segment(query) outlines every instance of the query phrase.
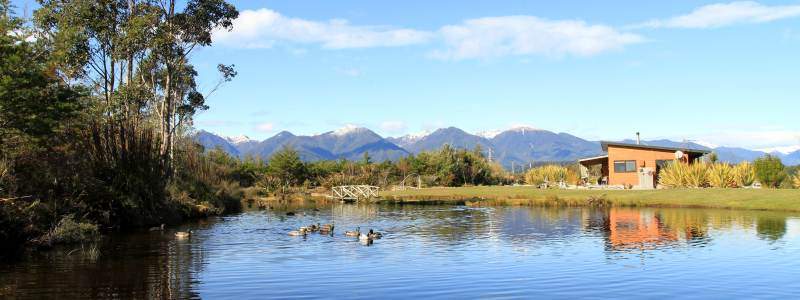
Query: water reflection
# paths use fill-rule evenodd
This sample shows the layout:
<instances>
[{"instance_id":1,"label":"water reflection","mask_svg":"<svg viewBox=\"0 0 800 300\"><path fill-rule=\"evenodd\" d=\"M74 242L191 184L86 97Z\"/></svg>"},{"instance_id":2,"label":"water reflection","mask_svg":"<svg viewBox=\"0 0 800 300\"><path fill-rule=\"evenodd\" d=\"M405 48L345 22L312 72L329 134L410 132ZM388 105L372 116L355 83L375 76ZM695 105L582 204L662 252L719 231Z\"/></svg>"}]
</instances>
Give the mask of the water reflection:
<instances>
[{"instance_id":1,"label":"water reflection","mask_svg":"<svg viewBox=\"0 0 800 300\"><path fill-rule=\"evenodd\" d=\"M237 295L247 298L312 296L338 298L353 298L346 290L375 289L374 293L401 292L436 298L437 294L423 293L445 289L453 298L467 290L482 296L487 286L464 287L463 282L478 282L491 278L498 289L521 293L547 282L577 291L583 287L608 288L616 285L609 281L628 273L629 288L636 289L636 278L648 279L649 274L636 269L615 269L612 264L631 253L644 253L665 272L703 271L718 268L733 280L750 275L735 273L748 263L765 264L765 260L779 260L770 271L790 277L792 268L780 268L784 258L799 261L796 250L800 249L800 222L789 213L688 209L493 207L338 204L321 205L312 202L300 204L277 204L261 210L255 208L239 215L203 220L163 233L139 233L115 236L102 241L100 258L91 260L64 249L34 254L19 263L0 266L0 296L15 296L21 298L214 298ZM287 237L286 232L311 223L335 223L337 231L334 235L310 235L305 238ZM364 231L373 228L386 234L368 248L342 233L359 227ZM678 258L706 254L706 260L720 260L706 265L701 261L689 266ZM175 240L172 232L189 230L196 232L189 240ZM311 277L329 280L311 285L299 284ZM373 278L388 278L376 288ZM535 279L527 284L513 283L526 278ZM760 269L743 270L757 275ZM677 249L682 255L670 256Z\"/></svg>"}]
</instances>

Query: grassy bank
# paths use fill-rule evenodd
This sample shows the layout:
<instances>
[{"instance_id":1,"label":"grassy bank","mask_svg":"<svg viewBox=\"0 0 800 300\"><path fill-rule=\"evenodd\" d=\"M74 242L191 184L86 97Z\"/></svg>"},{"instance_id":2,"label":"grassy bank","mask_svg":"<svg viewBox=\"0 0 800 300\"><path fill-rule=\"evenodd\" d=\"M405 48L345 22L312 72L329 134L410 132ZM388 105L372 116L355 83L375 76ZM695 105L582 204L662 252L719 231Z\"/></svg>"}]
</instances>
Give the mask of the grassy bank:
<instances>
[{"instance_id":1,"label":"grassy bank","mask_svg":"<svg viewBox=\"0 0 800 300\"><path fill-rule=\"evenodd\" d=\"M671 207L690 207L765 210L800 211L800 190L778 189L677 189L655 190L569 190L539 189L532 187L516 187L494 186L490 187L432 188L416 190L382 192L380 201L391 202L418 203L422 202L465 203L473 205L568 205L572 206L593 205Z\"/></svg>"}]
</instances>

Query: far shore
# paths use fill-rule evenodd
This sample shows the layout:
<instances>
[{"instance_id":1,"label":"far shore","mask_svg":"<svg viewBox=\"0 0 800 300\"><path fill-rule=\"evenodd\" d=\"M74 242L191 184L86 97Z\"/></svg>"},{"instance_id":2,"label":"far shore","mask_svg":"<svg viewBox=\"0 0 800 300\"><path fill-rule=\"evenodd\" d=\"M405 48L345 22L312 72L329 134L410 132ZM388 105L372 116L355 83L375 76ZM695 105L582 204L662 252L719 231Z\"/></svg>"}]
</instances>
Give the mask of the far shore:
<instances>
[{"instance_id":1,"label":"far shore","mask_svg":"<svg viewBox=\"0 0 800 300\"><path fill-rule=\"evenodd\" d=\"M576 190L542 189L525 186L480 186L476 187L443 187L419 189L411 189L403 191L381 191L381 198L374 202L405 203L420 203L465 204L474 206L511 205L522 205L600 206L640 207L678 207L789 211L800 212L800 189L718 189L714 188L696 189L623 190Z\"/></svg>"}]
</instances>

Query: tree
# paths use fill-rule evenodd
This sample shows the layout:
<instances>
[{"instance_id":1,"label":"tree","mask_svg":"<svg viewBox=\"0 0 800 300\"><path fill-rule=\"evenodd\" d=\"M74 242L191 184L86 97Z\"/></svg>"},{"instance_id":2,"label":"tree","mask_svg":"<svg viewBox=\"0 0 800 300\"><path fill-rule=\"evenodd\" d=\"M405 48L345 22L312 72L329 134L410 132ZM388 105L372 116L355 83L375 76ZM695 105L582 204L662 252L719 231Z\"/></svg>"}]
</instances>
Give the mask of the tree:
<instances>
[{"instance_id":1,"label":"tree","mask_svg":"<svg viewBox=\"0 0 800 300\"><path fill-rule=\"evenodd\" d=\"M787 175L785 172L783 163L778 157L768 154L760 158L759 158L754 161L754 166L756 177L762 185L774 188L778 187L783 182Z\"/></svg>"},{"instance_id":2,"label":"tree","mask_svg":"<svg viewBox=\"0 0 800 300\"><path fill-rule=\"evenodd\" d=\"M212 31L218 28L230 29L239 11L223 0L80 0L39 0L41 7L36 13L35 20L49 44L58 73L65 82L79 80L92 87L95 95L102 104L102 111L107 118L132 120L135 127L149 117L157 127L160 139L160 150L167 178L171 177L175 138L181 128L189 123L196 112L207 108L204 95L198 90L195 80L197 73L187 59L195 48L211 45ZM236 74L232 66L218 65L221 81L207 93L212 94L219 85L232 79Z\"/></svg>"},{"instance_id":3,"label":"tree","mask_svg":"<svg viewBox=\"0 0 800 300\"><path fill-rule=\"evenodd\" d=\"M40 57L44 51L28 40L20 19L13 17L7 0L1 0L0 5L0 34L0 70L0 154L6 149L14 149L8 144L23 135L36 141L41 141L63 127L66 121L76 116L82 108L82 93L63 84L48 72L48 67ZM5 34L10 32L15 34Z\"/></svg>"},{"instance_id":4,"label":"tree","mask_svg":"<svg viewBox=\"0 0 800 300\"><path fill-rule=\"evenodd\" d=\"M267 169L269 175L273 176L279 179L283 187L286 187L298 184L305 178L306 173L306 169L304 164L300 158L297 151L290 147L286 146L272 155L269 161Z\"/></svg>"}]
</instances>

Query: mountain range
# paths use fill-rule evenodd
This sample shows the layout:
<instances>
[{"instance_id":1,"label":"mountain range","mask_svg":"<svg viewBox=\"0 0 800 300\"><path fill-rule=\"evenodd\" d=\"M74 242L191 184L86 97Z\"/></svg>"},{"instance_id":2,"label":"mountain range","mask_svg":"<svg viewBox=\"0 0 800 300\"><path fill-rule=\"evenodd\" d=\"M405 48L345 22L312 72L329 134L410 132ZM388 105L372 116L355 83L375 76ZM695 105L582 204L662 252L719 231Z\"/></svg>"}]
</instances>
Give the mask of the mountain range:
<instances>
[{"instance_id":1,"label":"mountain range","mask_svg":"<svg viewBox=\"0 0 800 300\"><path fill-rule=\"evenodd\" d=\"M366 152L375 161L395 160L408 155L438 149L447 144L457 148L472 149L479 145L486 155L509 168L513 165L526 165L532 162L555 162L574 161L578 159L602 154L599 142L586 140L566 133L559 133L527 127L516 127L503 131L472 134L455 127L442 128L429 133L396 137L382 137L371 130L361 127L348 126L337 130L311 136L301 136L283 131L263 141L252 140L244 136L226 137L202 130L195 133L195 140L207 149L218 148L232 155L240 157L251 156L267 159L285 146L292 146L305 161L341 159L356 160L361 159ZM692 142L679 142L662 139L641 142L647 145L712 150L717 153L719 160L734 163L753 160L766 154L766 152L734 147L710 147ZM779 157L788 165L800 165L800 150L789 153L774 152L770 153ZM620 142L635 143L635 140L624 140Z\"/></svg>"}]
</instances>

